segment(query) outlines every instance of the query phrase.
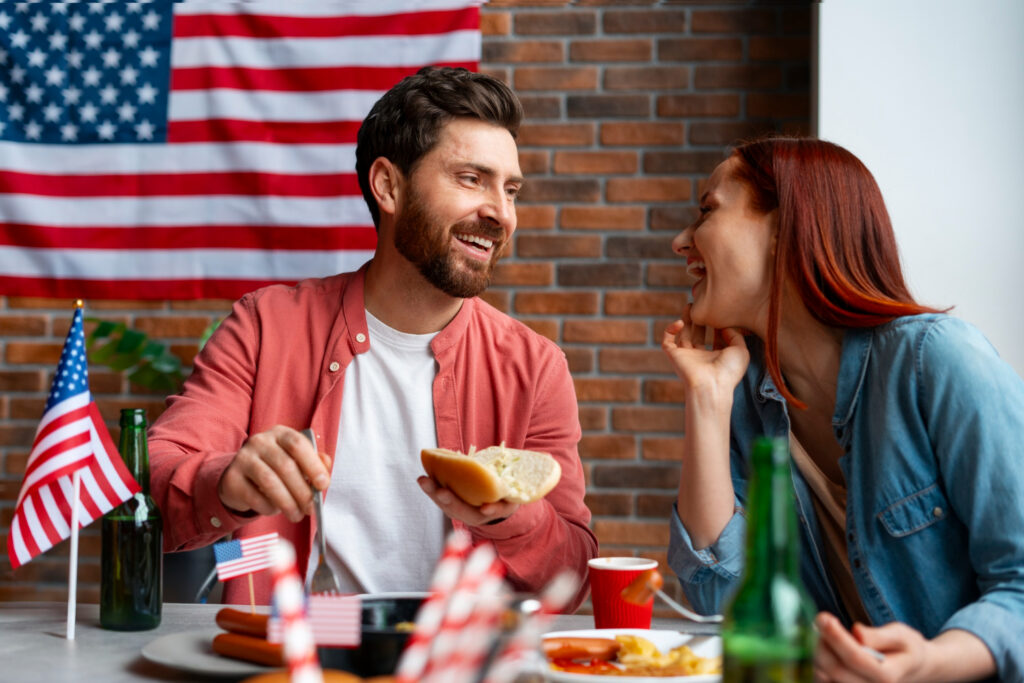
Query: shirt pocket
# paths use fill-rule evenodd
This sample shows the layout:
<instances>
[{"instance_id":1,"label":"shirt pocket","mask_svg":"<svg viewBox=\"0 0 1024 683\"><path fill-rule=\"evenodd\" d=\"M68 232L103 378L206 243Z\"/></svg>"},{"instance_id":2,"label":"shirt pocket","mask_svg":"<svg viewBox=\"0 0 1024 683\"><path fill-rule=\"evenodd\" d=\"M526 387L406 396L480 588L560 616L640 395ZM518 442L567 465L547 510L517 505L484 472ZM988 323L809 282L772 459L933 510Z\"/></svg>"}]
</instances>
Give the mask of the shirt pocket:
<instances>
[{"instance_id":1,"label":"shirt pocket","mask_svg":"<svg viewBox=\"0 0 1024 683\"><path fill-rule=\"evenodd\" d=\"M938 483L934 483L893 503L876 515L888 533L895 538L902 538L927 528L945 519L949 513L949 505L945 495Z\"/></svg>"}]
</instances>

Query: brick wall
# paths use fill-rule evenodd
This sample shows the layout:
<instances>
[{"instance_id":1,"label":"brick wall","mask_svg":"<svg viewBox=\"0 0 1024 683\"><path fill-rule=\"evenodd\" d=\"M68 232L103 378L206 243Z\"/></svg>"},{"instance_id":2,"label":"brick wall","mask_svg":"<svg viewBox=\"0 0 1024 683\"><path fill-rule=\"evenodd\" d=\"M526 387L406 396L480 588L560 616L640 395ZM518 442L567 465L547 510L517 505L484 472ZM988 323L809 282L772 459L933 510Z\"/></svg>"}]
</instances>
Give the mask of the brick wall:
<instances>
[{"instance_id":1,"label":"brick wall","mask_svg":"<svg viewBox=\"0 0 1024 683\"><path fill-rule=\"evenodd\" d=\"M513 85L528 112L520 137L521 163L529 181L522 195L516 240L484 298L562 345L574 374L584 434L579 448L588 480L588 498L603 554L636 554L666 562L667 518L679 474L677 455L683 435L680 390L657 344L663 328L680 310L688 283L684 269L668 248L673 235L693 218L699 185L736 139L773 130L806 132L809 119L809 9L805 4L743 0L657 2L653 0L493 0L482 10L483 69ZM0 544L3 548L29 447L69 319L69 302L0 297ZM229 301L150 302L89 302L92 315L125 321L169 344L189 364L204 327L228 311ZM0 558L0 600L65 599L67 542L15 572ZM90 386L116 437L116 417L121 406L146 406L152 420L162 409L162 396L132 393L120 375L93 367ZM79 569L80 600L98 600L98 524L83 531Z\"/></svg>"}]
</instances>

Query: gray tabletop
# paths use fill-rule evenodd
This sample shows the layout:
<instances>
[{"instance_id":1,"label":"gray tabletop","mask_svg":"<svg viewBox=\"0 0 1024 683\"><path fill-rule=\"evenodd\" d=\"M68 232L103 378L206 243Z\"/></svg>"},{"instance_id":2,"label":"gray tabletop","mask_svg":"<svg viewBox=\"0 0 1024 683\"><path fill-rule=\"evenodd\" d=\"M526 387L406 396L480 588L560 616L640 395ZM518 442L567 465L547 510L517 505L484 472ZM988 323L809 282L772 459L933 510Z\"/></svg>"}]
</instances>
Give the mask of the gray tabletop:
<instances>
[{"instance_id":1,"label":"gray tabletop","mask_svg":"<svg viewBox=\"0 0 1024 683\"><path fill-rule=\"evenodd\" d=\"M217 656L196 651L189 657L188 648L207 648L214 635L220 632L214 621L221 604L164 604L161 624L157 629L135 632L119 632L100 629L98 619L98 605L78 604L75 641L66 640L66 603L20 603L0 603L0 681L52 681L56 682L99 681L114 683L145 681L222 681L239 680L259 670L215 673L204 669L203 658ZM593 617L586 615L564 615L556 619L552 630L593 629ZM150 661L154 653L163 654L169 645L172 658L184 648L193 670L185 670ZM656 619L652 627L679 630L686 622ZM143 648L150 657L143 656Z\"/></svg>"}]
</instances>

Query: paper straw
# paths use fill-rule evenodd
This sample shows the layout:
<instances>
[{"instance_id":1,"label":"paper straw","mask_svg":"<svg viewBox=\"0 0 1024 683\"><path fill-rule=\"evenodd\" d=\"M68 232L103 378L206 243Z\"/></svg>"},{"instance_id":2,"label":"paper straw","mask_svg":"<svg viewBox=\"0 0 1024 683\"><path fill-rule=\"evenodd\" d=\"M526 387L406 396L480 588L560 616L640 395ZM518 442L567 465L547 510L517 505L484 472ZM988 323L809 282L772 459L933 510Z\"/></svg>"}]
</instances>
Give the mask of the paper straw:
<instances>
[{"instance_id":1,"label":"paper straw","mask_svg":"<svg viewBox=\"0 0 1024 683\"><path fill-rule=\"evenodd\" d=\"M73 479L73 497L70 524L71 528L69 560L69 579L66 633L66 640L75 640L77 593L77 578L79 523L78 514L80 494L81 468L74 470Z\"/></svg>"},{"instance_id":2,"label":"paper straw","mask_svg":"<svg viewBox=\"0 0 1024 683\"><path fill-rule=\"evenodd\" d=\"M283 625L283 649L291 683L323 683L322 673L319 664L311 629L306 619L303 586L299 578L296 566L294 548L287 540L279 539L273 551L273 597L277 611Z\"/></svg>"},{"instance_id":3,"label":"paper straw","mask_svg":"<svg viewBox=\"0 0 1024 683\"><path fill-rule=\"evenodd\" d=\"M428 661L431 641L440 628L448 600L458 581L464 561L472 545L471 535L464 530L455 530L449 536L431 581L430 595L421 606L417 615L415 628L399 662L395 675L398 683L411 683L420 680Z\"/></svg>"}]
</instances>

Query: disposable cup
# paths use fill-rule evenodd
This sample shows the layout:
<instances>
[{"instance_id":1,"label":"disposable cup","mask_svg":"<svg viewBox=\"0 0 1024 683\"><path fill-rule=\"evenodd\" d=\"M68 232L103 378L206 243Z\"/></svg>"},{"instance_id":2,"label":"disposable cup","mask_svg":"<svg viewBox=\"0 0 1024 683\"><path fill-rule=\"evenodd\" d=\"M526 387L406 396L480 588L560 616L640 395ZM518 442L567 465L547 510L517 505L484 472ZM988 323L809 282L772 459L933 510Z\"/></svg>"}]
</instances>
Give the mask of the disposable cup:
<instances>
[{"instance_id":1,"label":"disposable cup","mask_svg":"<svg viewBox=\"0 0 1024 683\"><path fill-rule=\"evenodd\" d=\"M650 628L653 608L653 597L643 604L639 605L626 602L621 597L622 590L644 571L657 568L658 564L656 560L633 557L600 557L588 561L592 603L596 628L635 628L646 629Z\"/></svg>"}]
</instances>

